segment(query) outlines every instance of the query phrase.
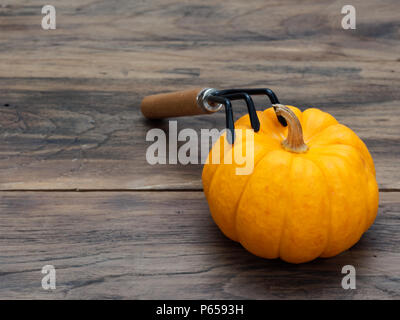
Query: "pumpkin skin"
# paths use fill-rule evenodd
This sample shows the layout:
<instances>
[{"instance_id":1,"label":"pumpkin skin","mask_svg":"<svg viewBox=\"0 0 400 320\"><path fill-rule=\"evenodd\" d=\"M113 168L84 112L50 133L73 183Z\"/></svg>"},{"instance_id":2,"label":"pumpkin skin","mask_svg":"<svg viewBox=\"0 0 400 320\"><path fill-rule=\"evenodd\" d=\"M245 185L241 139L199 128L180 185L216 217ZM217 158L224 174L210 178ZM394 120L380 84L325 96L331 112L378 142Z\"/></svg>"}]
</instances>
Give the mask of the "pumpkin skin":
<instances>
[{"instance_id":1,"label":"pumpkin skin","mask_svg":"<svg viewBox=\"0 0 400 320\"><path fill-rule=\"evenodd\" d=\"M236 175L236 169L241 166L234 162L230 164L224 164L224 157L232 156L235 148L241 148L244 155L246 145L245 134L237 138L234 145L226 147L225 132L214 145L203 168L202 178L204 190L213 220L227 237L242 244L251 253L264 258L279 258L291 263L303 263L319 257L332 257L346 250L355 244L374 221L377 213L379 195L373 160L366 146L352 130L338 122L333 116L314 107L303 112L292 106L287 106L299 119L303 132L304 141L308 148L307 152L299 153L289 151L282 144L288 134L288 127L284 127L279 123L273 108L257 112L260 122L260 131L254 134L254 169L250 175ZM235 130L251 129L249 116L245 115L235 122ZM222 164L213 164L211 158L212 151L220 155Z\"/></svg>"}]
</instances>

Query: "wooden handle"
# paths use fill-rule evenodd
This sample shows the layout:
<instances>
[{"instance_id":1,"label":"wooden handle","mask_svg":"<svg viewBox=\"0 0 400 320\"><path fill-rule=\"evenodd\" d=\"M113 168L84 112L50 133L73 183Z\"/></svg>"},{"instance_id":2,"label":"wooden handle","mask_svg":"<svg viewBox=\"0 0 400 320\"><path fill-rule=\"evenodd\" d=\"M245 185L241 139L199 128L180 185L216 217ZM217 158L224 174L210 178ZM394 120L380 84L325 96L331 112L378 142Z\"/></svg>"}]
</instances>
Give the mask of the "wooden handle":
<instances>
[{"instance_id":1,"label":"wooden handle","mask_svg":"<svg viewBox=\"0 0 400 320\"><path fill-rule=\"evenodd\" d=\"M142 114L147 118L152 119L157 119L171 117L176 117L211 113L200 107L197 102L197 98L199 94L204 88L197 88L195 89L176 92L152 95L151 96L147 96L142 100L141 107Z\"/></svg>"}]
</instances>

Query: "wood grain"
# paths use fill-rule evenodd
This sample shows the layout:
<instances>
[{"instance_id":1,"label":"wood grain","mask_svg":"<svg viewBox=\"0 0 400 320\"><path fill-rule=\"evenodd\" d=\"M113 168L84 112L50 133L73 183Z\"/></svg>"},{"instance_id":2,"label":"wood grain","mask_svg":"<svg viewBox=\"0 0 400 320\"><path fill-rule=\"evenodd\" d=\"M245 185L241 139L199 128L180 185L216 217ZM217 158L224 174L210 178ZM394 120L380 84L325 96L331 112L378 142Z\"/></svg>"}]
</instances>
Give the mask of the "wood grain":
<instances>
[{"instance_id":1,"label":"wood grain","mask_svg":"<svg viewBox=\"0 0 400 320\"><path fill-rule=\"evenodd\" d=\"M8 192L2 192L0 212L0 298L66 298L70 299L105 298L166 299L361 299L400 299L400 253L398 249L400 221L399 217L400 205L398 193L382 193L378 217L374 225L353 248L334 258L317 260L301 265L291 265L279 260L266 260L253 256L237 244L224 237L211 218L202 192ZM46 291L41 288L41 268L47 264L55 265L58 286L55 291ZM356 268L357 290L345 290L340 286L343 276L340 271L344 265L352 265Z\"/></svg>"},{"instance_id":2,"label":"wood grain","mask_svg":"<svg viewBox=\"0 0 400 320\"><path fill-rule=\"evenodd\" d=\"M200 189L201 165L149 165L144 155L150 143L145 140L146 132L155 126L168 130L168 122L151 122L144 120L139 111L141 99L148 94L208 86L220 88L239 87L270 87L275 90L283 103L295 105L303 109L314 106L329 112L354 130L366 142L376 163L378 181L381 189L400 189L400 129L400 77L400 44L398 34L398 1L388 1L383 4L372 1L354 1L357 11L357 30L343 30L340 26L342 1L311 3L268 1L233 2L195 1L184 3L177 1L73 1L52 1L57 10L57 30L41 31L41 3L22 1L7 1L0 10L0 94L0 186L0 190L131 189ZM224 128L224 113L179 119L178 128ZM242 104L234 104L236 118L246 111ZM266 107L264 100L257 99L258 109Z\"/></svg>"},{"instance_id":3,"label":"wood grain","mask_svg":"<svg viewBox=\"0 0 400 320\"><path fill-rule=\"evenodd\" d=\"M250 0L246 1L110 0L51 0L57 11L57 30L41 30L43 1L34 0L1 0L0 13L0 299L49 298L221 299L400 299L399 215L400 211L400 44L399 1L351 0L357 11L357 30L342 30L340 9L349 1ZM150 143L144 139L148 130L158 127L168 132L168 121L146 121L140 113L140 102L145 95L194 88L271 87L283 103L301 107L319 107L353 129L365 142L374 158L381 195L379 214L375 224L352 249L332 259L321 259L299 266L256 258L223 236L211 220L201 185L201 165L148 165L144 154ZM224 113L177 119L179 129L224 128ZM47 263L57 267L57 290L48 292L41 288L41 269ZM357 290L343 290L341 268L349 263L357 269ZM235 118L245 113L245 105L234 103ZM256 98L258 110L268 106L262 98Z\"/></svg>"}]
</instances>

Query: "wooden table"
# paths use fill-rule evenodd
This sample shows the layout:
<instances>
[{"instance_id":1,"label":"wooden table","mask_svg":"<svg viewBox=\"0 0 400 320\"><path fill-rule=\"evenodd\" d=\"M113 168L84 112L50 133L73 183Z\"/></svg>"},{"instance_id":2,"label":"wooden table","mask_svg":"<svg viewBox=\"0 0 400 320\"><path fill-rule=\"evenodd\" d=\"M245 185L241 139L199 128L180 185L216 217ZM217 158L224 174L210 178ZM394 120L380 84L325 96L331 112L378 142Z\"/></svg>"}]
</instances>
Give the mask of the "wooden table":
<instances>
[{"instance_id":1,"label":"wooden table","mask_svg":"<svg viewBox=\"0 0 400 320\"><path fill-rule=\"evenodd\" d=\"M41 1L4 0L0 10L0 298L41 298L225 299L238 298L261 299L398 299L400 295L400 128L400 27L398 16L400 5L398 1L353 0L357 15L357 30L343 30L341 9L348 1L210 1L51 0L57 11L57 30L41 30ZM148 94L197 87L222 88L241 87L269 87L275 90L283 103L305 108L313 106L329 112L356 132L366 143L375 161L380 192L379 214L374 225L353 248L336 257L299 265L257 258L223 236L211 219L201 184L202 165L148 165L144 154L150 144L144 136L153 127L168 129L168 121L150 122L141 117L139 107L142 97ZM224 128L223 112L216 115L177 119L179 128ZM354 265L357 273L357 290L344 290L341 285L343 265ZM55 265L57 278L57 290L42 290L43 265ZM235 118L245 113L245 105L234 104ZM258 108L266 107L262 100L257 99Z\"/></svg>"}]
</instances>

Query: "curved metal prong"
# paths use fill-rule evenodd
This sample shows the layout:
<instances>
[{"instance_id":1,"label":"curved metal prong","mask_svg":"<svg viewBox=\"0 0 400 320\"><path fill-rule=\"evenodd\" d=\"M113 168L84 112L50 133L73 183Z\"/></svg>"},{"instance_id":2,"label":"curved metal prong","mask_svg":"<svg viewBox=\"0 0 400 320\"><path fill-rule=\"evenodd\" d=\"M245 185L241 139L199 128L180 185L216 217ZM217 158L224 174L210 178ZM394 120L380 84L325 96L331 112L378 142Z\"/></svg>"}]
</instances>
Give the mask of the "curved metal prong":
<instances>
[{"instance_id":1,"label":"curved metal prong","mask_svg":"<svg viewBox=\"0 0 400 320\"><path fill-rule=\"evenodd\" d=\"M223 104L225 107L226 121L226 127L228 130L227 135L227 139L230 144L233 144L235 140L234 122L233 117L233 112L231 103L229 99L222 96L212 95L208 97L207 96L207 100L212 103L216 103Z\"/></svg>"},{"instance_id":2,"label":"curved metal prong","mask_svg":"<svg viewBox=\"0 0 400 320\"><path fill-rule=\"evenodd\" d=\"M256 88L254 89L242 89L247 93L253 95L267 95L272 105L279 104L281 104L280 103L277 97L273 91L271 89L267 88ZM281 115L277 115L278 120L283 126L287 126L287 123L285 119ZM276 113L276 109L274 106L274 110Z\"/></svg>"},{"instance_id":3,"label":"curved metal prong","mask_svg":"<svg viewBox=\"0 0 400 320\"><path fill-rule=\"evenodd\" d=\"M258 132L260 128L260 124L254 104L254 103L251 97L247 93L243 92L238 92L240 93L235 93L223 95L223 97L229 98L231 100L237 100L241 99L245 100L247 107L250 119L250 122L252 127L255 132Z\"/></svg>"},{"instance_id":4,"label":"curved metal prong","mask_svg":"<svg viewBox=\"0 0 400 320\"><path fill-rule=\"evenodd\" d=\"M236 89L218 90L215 94L224 96L229 94L238 93L244 92L250 95L266 95L269 99L272 105L276 104L280 104L280 103L276 95L271 89L267 88L246 88L242 89ZM286 121L282 116L278 115L277 116L278 120L283 126L287 126L287 122ZM274 109L276 113L276 109L274 108Z\"/></svg>"}]
</instances>

